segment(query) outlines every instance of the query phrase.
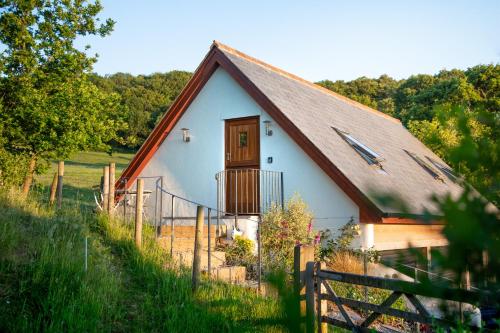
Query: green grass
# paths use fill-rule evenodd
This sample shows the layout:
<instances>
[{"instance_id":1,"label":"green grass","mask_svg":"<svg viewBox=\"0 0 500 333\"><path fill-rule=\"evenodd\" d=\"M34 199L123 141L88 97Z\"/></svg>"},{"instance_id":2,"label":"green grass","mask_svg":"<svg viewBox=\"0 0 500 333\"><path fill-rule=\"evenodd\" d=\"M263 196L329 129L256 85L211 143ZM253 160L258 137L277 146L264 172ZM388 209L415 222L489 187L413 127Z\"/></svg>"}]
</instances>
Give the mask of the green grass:
<instances>
[{"instance_id":1,"label":"green grass","mask_svg":"<svg viewBox=\"0 0 500 333\"><path fill-rule=\"evenodd\" d=\"M95 207L93 195L92 186L100 184L100 180L103 173L103 167L107 165L111 162L115 162L116 166L116 177L117 179L133 157L133 153L113 153L112 156L103 152L80 152L69 160L65 161L64 185L63 194L64 201L63 202L66 207L70 206L82 209L90 209ZM43 174L36 177L33 190L43 202L48 202L50 185L53 179L54 173L57 172L57 162L53 161L50 166L49 170Z\"/></svg>"},{"instance_id":2,"label":"green grass","mask_svg":"<svg viewBox=\"0 0 500 333\"><path fill-rule=\"evenodd\" d=\"M140 331L151 332L254 332L283 331L279 324L283 321L282 311L277 301L260 297L253 292L237 286L204 280L196 294L191 292L190 271L175 266L164 251L155 243L153 231L146 227L144 231L143 248L139 249L134 245L132 227L118 220L110 221L106 216L98 216L80 206L90 205L88 201L66 198L61 212L48 207L43 199L46 193L40 190L27 199L19 199L18 192L2 190L0 194L0 291L0 331L30 332L35 331L62 332ZM121 170L131 155L122 155L110 157L100 153L85 153L66 163L65 194L86 194L89 186L99 180L101 169L111 158ZM84 270L84 241L87 236L89 245L88 270ZM45 188L50 182L51 176L42 176L37 179L40 188Z\"/></svg>"}]
</instances>

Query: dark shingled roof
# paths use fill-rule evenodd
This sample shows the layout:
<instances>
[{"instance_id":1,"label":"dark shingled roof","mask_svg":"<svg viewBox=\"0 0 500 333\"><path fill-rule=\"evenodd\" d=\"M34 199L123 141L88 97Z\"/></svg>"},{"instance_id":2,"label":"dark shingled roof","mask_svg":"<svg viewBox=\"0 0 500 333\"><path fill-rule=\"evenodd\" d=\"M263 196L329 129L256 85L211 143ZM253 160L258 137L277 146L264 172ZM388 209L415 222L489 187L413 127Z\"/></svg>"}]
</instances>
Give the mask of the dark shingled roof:
<instances>
[{"instance_id":1,"label":"dark shingled roof","mask_svg":"<svg viewBox=\"0 0 500 333\"><path fill-rule=\"evenodd\" d=\"M384 213L401 213L398 209L386 206L378 200L373 191L384 193L392 193L405 201L412 214L422 214L424 207L432 211L435 207L430 199L433 194L440 195L451 193L454 197L463 190L438 169L442 180L436 179L412 158L405 150L415 154L437 170L428 159L428 157L443 165L447 164L416 138L396 119L269 65L215 41L214 46L223 52L230 60L315 146L359 189ZM385 172L381 172L377 165L369 165L332 127L348 133L385 159L381 163Z\"/></svg>"}]
</instances>

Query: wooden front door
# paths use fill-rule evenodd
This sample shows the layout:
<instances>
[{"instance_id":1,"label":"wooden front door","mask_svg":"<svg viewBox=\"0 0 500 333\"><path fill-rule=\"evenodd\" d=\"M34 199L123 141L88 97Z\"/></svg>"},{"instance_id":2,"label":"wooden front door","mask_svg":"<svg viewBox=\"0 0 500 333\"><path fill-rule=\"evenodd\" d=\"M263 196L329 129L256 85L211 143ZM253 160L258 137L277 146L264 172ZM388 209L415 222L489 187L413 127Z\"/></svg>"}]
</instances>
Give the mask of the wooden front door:
<instances>
[{"instance_id":1,"label":"wooden front door","mask_svg":"<svg viewBox=\"0 0 500 333\"><path fill-rule=\"evenodd\" d=\"M259 118L257 117L226 120L225 127L225 157L226 179L226 210L231 213L236 214L254 214L259 212L259 179L260 157L260 147Z\"/></svg>"}]
</instances>

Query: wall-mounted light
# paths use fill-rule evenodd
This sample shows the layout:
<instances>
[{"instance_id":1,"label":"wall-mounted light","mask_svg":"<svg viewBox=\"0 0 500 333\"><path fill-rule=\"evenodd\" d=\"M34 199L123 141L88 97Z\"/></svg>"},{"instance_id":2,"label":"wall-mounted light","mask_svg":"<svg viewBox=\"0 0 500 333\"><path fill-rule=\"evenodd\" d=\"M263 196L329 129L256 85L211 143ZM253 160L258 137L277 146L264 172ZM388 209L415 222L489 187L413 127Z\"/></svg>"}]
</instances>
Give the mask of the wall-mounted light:
<instances>
[{"instance_id":1,"label":"wall-mounted light","mask_svg":"<svg viewBox=\"0 0 500 333\"><path fill-rule=\"evenodd\" d=\"M265 127L265 134L268 136L272 136L273 132L271 128L271 122L270 120L266 120L264 121Z\"/></svg>"},{"instance_id":2,"label":"wall-mounted light","mask_svg":"<svg viewBox=\"0 0 500 333\"><path fill-rule=\"evenodd\" d=\"M183 141L187 143L188 142L190 142L190 133L188 128L183 128L181 129L182 131L182 135Z\"/></svg>"}]
</instances>

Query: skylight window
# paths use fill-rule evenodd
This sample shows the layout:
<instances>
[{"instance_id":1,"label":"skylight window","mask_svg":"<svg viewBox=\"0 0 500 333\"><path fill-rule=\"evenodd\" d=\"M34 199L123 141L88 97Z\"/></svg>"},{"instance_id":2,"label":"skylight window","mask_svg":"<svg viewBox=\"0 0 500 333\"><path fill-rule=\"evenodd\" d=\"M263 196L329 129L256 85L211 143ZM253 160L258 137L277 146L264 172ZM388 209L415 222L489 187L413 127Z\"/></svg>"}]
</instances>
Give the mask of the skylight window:
<instances>
[{"instance_id":1,"label":"skylight window","mask_svg":"<svg viewBox=\"0 0 500 333\"><path fill-rule=\"evenodd\" d=\"M447 167L447 166L436 161L426 156L427 159L438 169L449 179L454 182L457 182L458 178L458 177L451 168Z\"/></svg>"},{"instance_id":2,"label":"skylight window","mask_svg":"<svg viewBox=\"0 0 500 333\"><path fill-rule=\"evenodd\" d=\"M381 163L383 160L380 155L375 152L359 141L353 137L348 133L342 131L334 127L331 128L336 131L356 152L367 161L368 164L373 165L377 165L382 167Z\"/></svg>"},{"instance_id":3,"label":"skylight window","mask_svg":"<svg viewBox=\"0 0 500 333\"><path fill-rule=\"evenodd\" d=\"M435 179L439 180L443 182L444 182L444 180L440 175L437 170L435 170L432 166L425 162L425 161L415 154L406 150L403 150L428 173Z\"/></svg>"}]
</instances>

